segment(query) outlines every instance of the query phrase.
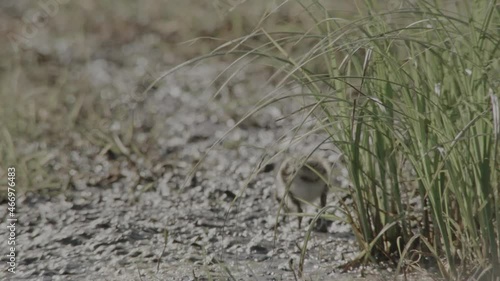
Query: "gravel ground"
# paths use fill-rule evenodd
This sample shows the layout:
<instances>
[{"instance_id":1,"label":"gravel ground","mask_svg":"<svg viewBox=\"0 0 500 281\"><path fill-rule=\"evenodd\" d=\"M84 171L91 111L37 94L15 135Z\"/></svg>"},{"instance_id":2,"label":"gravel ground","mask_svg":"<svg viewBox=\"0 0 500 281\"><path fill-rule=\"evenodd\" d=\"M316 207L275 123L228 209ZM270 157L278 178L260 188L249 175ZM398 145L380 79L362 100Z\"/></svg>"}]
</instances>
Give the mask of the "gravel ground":
<instances>
[{"instance_id":1,"label":"gravel ground","mask_svg":"<svg viewBox=\"0 0 500 281\"><path fill-rule=\"evenodd\" d=\"M265 169L252 177L253 170L258 166L263 154L278 150L278 140L292 125L293 121L276 122L272 115L282 114L279 107L270 107L254 117L254 121L233 130L224 142L211 151L188 182L183 184L191 169L214 142L230 128L234 122L221 117L216 104L210 104L211 95L210 91L197 95L183 91L179 81L201 89L210 86L206 77L213 77L223 66L210 64L167 78L144 100L144 106L153 111L161 133L156 140L159 148L155 157L145 158L131 152L129 156L118 156L111 151L87 144L84 150L74 150L63 156L49 160L54 167L65 165L76 167L63 176L67 182L64 193L52 196L29 192L19 198L18 271L15 279L3 272L1 277L13 280L211 280L231 280L232 276L237 280L293 280L300 254L298 246L303 244L305 230L298 230L294 221L284 224L275 233L273 228L279 206L273 198L276 161L267 165ZM337 222L331 225L328 233L314 233L308 244L304 273L308 280L356 280L366 273L376 280L385 269L367 269L341 274L337 267L353 258L357 252L353 235L347 226ZM256 72L242 73L242 80L255 85L262 85ZM315 145L313 141L298 144L296 150L306 150ZM71 143L82 141L79 134L69 136ZM246 95L246 85L237 95ZM0 235L7 236L6 229L2 227ZM120 122L116 120L111 126L120 127ZM332 195L329 205L336 205ZM137 117L147 123L148 118ZM7 216L3 208L1 217Z\"/></svg>"},{"instance_id":2,"label":"gravel ground","mask_svg":"<svg viewBox=\"0 0 500 281\"><path fill-rule=\"evenodd\" d=\"M300 252L295 244L303 242L304 231L297 230L292 222L279 228L275 238L274 225L278 208L273 196L275 163L269 164L263 172L251 177L253 171L261 159L262 150L276 145L276 138L286 130L283 125L279 126L269 116L279 108L269 108L254 120L254 124L235 129L228 137L226 142L216 147L202 163L188 184L184 186L184 181L193 166L203 154L234 122L209 113L218 111L215 104L207 105L212 94L208 92L195 96L180 89L187 85L175 85L180 78L193 88L196 82L201 90L210 81L202 77L213 77L221 69L210 64L166 80L144 101L144 106L154 111L162 133L157 140L161 148L156 159L147 160L132 153L129 157L117 156L110 150L103 150L96 146L86 145L84 150L75 150L63 157L50 160L55 167L68 163L73 167L65 177L67 182L66 192L53 196L27 193L19 198L19 270L15 280L42 278L40 280L89 280L90 276L100 279L115 280L132 279L187 280L212 277L226 279L230 274L242 280L288 280L292 275L287 262L292 259L297 263ZM322 280L335 272L334 268L347 260L355 251L353 238L347 227L340 227L328 234L314 234L309 244L305 272L316 280ZM69 137L71 143L84 141L76 134ZM117 120L111 126L121 126ZM2 209L2 217L6 216L6 210ZM7 235L4 227L0 235ZM246 189L244 183L251 178ZM166 242L164 232L169 231ZM256 125L259 121L269 123Z\"/></svg>"}]
</instances>

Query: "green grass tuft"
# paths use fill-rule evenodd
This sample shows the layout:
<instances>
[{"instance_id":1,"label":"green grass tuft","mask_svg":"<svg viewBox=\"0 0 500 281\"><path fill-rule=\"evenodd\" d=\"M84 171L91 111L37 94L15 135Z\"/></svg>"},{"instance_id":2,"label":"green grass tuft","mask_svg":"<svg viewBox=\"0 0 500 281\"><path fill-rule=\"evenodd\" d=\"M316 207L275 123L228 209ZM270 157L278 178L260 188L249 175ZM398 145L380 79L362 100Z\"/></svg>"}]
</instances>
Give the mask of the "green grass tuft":
<instances>
[{"instance_id":1,"label":"green grass tuft","mask_svg":"<svg viewBox=\"0 0 500 281\"><path fill-rule=\"evenodd\" d=\"M301 99L312 103L305 103L302 109L319 122L333 144L339 148L346 158L354 203L354 208L345 207L361 251L360 258L347 266L363 262L391 261L400 269L405 264L436 265L444 278L459 280L470 278L481 280L493 280L500 277L500 217L498 140L500 132L498 97L499 77L498 1L475 1L473 6L466 1L456 1L447 6L439 1L418 1L393 7L380 7L379 2L366 1L359 7L360 17L348 20L336 18L318 1L298 1L313 22L306 32L272 32L260 27L246 37L228 42L210 56L236 54L239 58L256 57L277 68L281 79L278 88L293 80L305 89ZM296 96L283 97L270 95L260 106Z\"/></svg>"}]
</instances>

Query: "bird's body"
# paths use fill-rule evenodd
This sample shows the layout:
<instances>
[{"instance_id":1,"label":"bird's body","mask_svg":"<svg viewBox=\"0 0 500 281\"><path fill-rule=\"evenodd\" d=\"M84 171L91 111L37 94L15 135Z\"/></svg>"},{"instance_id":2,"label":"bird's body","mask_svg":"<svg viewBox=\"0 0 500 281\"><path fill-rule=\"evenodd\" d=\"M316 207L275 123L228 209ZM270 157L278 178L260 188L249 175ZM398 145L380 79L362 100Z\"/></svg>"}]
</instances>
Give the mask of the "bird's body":
<instances>
[{"instance_id":1,"label":"bird's body","mask_svg":"<svg viewBox=\"0 0 500 281\"><path fill-rule=\"evenodd\" d=\"M302 213L304 201L310 204L314 204L317 199L320 198L320 206L323 207L326 205L326 197L328 192L329 170L329 166L326 160L319 158L310 158L306 160L298 158L287 158L282 164L278 172L276 184L277 188L276 198L280 203L286 194L285 207L287 211L295 207L297 212ZM301 226L302 217L299 216L299 229Z\"/></svg>"}]
</instances>

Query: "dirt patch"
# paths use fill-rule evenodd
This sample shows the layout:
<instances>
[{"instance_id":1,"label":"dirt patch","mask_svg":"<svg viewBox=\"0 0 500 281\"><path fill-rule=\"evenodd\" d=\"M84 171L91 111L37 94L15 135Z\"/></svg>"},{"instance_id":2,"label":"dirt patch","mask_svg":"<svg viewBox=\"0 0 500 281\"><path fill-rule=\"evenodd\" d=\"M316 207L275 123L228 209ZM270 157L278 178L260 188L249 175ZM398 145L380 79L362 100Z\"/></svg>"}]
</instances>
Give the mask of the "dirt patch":
<instances>
[{"instance_id":1,"label":"dirt patch","mask_svg":"<svg viewBox=\"0 0 500 281\"><path fill-rule=\"evenodd\" d=\"M210 93L195 95L190 92L171 90L184 87L175 84L174 80L197 87L192 84L216 73L218 67L210 67L211 72L196 77L195 72L187 71L160 84L144 102L146 108L157 107L154 132L160 132L156 139L156 156L124 155L87 143L85 151L77 148L51 160L51 165L73 167L63 176L68 182L63 192L44 194L29 192L19 198L19 272L15 280L142 280L231 280L232 276L237 280L291 280L298 266L305 230L298 230L294 220L281 226L275 234L273 227L279 207L274 198L274 174L277 164L271 164L262 172L251 177L254 170L267 152L276 149L278 138L286 133L289 123L277 124L270 116L278 108L270 108L254 118L263 122L260 126L243 126L232 131L224 142L214 148L185 186L185 180L192 168L214 142L232 126L231 122L218 117L209 117L219 109L209 105ZM309 241L304 271L312 280L353 279L361 276L361 272L341 275L336 267L352 259L357 252L354 239L349 227L341 223L333 223L328 233L314 233ZM84 137L76 133L70 143L84 142ZM141 111L135 111L136 118L146 120L151 117L141 115ZM302 149L315 145L303 143L298 146ZM248 76L248 81L255 83L256 76ZM332 195L330 205L336 205L336 198ZM114 120L114 126L121 126L120 120ZM371 274L381 274L373 269Z\"/></svg>"}]
</instances>

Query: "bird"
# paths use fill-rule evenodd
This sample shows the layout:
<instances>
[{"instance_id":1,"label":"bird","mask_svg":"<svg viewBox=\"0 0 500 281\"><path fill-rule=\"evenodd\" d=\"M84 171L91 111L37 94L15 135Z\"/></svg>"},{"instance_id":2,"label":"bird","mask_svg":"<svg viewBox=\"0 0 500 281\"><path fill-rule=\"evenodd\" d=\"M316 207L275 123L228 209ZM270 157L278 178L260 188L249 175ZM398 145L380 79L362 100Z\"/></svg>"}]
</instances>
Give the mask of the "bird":
<instances>
[{"instance_id":1,"label":"bird","mask_svg":"<svg viewBox=\"0 0 500 281\"><path fill-rule=\"evenodd\" d=\"M276 200L281 204L283 199L285 199L284 206L286 212L290 212L290 208L294 207L298 213L303 213L303 208L302 204L305 202L312 204L319 198L321 208L326 207L328 188L328 184L330 176L330 166L324 158L310 156L309 158L299 157L287 157L282 163L276 175ZM327 232L327 225L321 218L316 226L317 231ZM301 228L302 220L302 216L298 216L298 227Z\"/></svg>"}]
</instances>

